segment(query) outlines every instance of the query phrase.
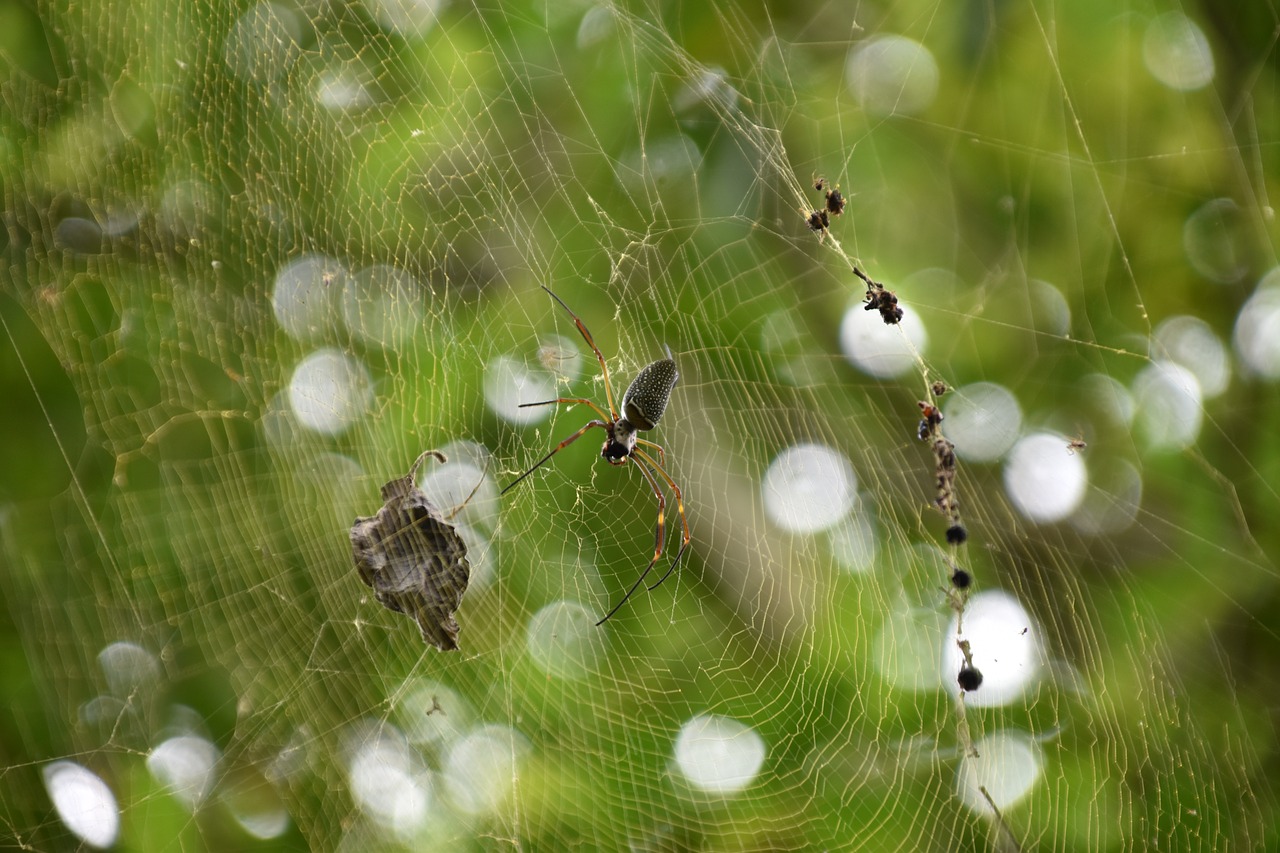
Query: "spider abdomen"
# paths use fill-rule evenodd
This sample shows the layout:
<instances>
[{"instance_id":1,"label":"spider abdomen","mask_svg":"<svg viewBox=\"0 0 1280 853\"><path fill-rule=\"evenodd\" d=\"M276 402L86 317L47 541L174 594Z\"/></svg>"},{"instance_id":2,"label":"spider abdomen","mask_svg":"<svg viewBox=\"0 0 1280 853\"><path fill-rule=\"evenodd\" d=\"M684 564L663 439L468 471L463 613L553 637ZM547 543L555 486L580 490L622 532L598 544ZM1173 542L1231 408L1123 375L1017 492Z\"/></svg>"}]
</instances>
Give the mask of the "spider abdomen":
<instances>
[{"instance_id":1,"label":"spider abdomen","mask_svg":"<svg viewBox=\"0 0 1280 853\"><path fill-rule=\"evenodd\" d=\"M624 418L637 430L646 431L654 428L662 416L679 375L674 360L669 358L651 363L641 370L625 392L622 405Z\"/></svg>"}]
</instances>

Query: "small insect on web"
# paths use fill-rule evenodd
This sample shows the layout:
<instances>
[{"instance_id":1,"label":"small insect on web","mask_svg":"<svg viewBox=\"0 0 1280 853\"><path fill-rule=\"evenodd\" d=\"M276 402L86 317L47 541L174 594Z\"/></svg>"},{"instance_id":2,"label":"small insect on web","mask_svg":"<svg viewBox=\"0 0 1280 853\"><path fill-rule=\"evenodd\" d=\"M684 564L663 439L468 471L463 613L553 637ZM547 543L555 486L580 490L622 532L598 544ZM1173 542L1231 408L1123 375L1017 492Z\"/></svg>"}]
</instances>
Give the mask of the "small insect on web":
<instances>
[{"instance_id":1,"label":"small insect on web","mask_svg":"<svg viewBox=\"0 0 1280 853\"><path fill-rule=\"evenodd\" d=\"M653 429L663 415L678 377L677 367L668 349L668 358L652 362L640 371L623 395L621 417L615 407L606 361L582 320L554 293L544 286L544 290L567 312L600 364L608 407L608 414L595 403L584 398L565 398L521 404L520 408L559 404L582 404L588 406L599 415L560 443L502 490L503 495L526 478L555 455L594 428L600 428L607 434L600 455L612 465L619 466L632 459L650 486L658 502L654 555L647 566L617 604L595 624L601 625L616 613L646 579L664 553L666 497L658 482L658 477L671 489L675 497L683 531L682 545L663 577L650 586L651 590L662 584L675 569L690 543L691 536L684 509L682 491L664 467L665 451L660 445L638 437L637 433ZM656 452L657 458L645 451L646 446Z\"/></svg>"},{"instance_id":2,"label":"small insect on web","mask_svg":"<svg viewBox=\"0 0 1280 853\"><path fill-rule=\"evenodd\" d=\"M854 267L852 272L867 285L865 296L864 310L875 310L879 312L883 321L886 325L895 325L901 322L904 316L904 311L898 306L898 299L895 293L885 288L883 284L873 280L858 268Z\"/></svg>"},{"instance_id":3,"label":"small insect on web","mask_svg":"<svg viewBox=\"0 0 1280 853\"><path fill-rule=\"evenodd\" d=\"M846 200L840 191L838 187L830 186L825 178L819 178L814 181L814 189L821 192L825 191L825 211L832 216L838 216L842 214L846 204Z\"/></svg>"},{"instance_id":4,"label":"small insect on web","mask_svg":"<svg viewBox=\"0 0 1280 853\"><path fill-rule=\"evenodd\" d=\"M460 628L454 616L469 582L470 568L465 543L449 519L443 516L416 485L416 473L428 455L443 463L448 460L440 451L428 450L420 455L406 476L389 481L380 489L384 504L373 517L357 517L350 531L353 554L361 580L375 591L376 598L386 608L412 616L418 622L424 641L443 651L458 650L457 638Z\"/></svg>"}]
</instances>

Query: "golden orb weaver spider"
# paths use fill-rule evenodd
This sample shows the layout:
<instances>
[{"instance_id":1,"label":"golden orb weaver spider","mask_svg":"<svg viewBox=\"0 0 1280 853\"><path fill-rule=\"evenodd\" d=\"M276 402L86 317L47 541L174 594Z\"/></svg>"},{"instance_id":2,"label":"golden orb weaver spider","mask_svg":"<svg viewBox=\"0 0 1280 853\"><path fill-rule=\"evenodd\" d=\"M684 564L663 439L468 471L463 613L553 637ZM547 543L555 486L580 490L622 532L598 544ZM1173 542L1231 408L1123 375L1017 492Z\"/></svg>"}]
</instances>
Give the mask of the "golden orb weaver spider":
<instances>
[{"instance_id":1,"label":"golden orb weaver spider","mask_svg":"<svg viewBox=\"0 0 1280 853\"><path fill-rule=\"evenodd\" d=\"M653 491L658 501L654 554L648 565L618 603L596 625L601 625L619 610L646 579L663 554L665 539L665 515L667 500L654 473L670 487L675 497L683 531L682 545L663 577L648 588L656 590L673 572L692 540L684 508L682 491L665 468L665 451L660 445L638 437L637 433L653 429L663 415L678 377L676 365L668 347L667 358L652 362L642 369L628 387L622 398L622 416L616 410L606 362L582 320L551 289L542 287L569 314L584 339L593 352L601 368L608 406L608 414L595 403L585 398L557 398L553 400L520 404L520 408L558 404L585 404L599 415L560 443L502 490L503 495L526 478L555 455L594 428L603 429L607 435L600 454L610 465L620 466L633 459ZM656 450L657 459L642 447Z\"/></svg>"}]
</instances>

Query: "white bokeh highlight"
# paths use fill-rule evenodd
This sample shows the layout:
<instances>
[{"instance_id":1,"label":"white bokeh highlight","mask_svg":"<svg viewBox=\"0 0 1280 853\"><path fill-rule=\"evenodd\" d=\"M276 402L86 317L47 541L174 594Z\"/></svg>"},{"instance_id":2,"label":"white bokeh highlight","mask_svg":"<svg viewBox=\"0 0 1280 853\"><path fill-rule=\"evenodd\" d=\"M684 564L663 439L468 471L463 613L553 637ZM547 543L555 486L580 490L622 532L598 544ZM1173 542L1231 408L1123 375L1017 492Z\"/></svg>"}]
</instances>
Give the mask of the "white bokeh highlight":
<instances>
[{"instance_id":1,"label":"white bokeh highlight","mask_svg":"<svg viewBox=\"0 0 1280 853\"><path fill-rule=\"evenodd\" d=\"M691 78L684 82L676 92L673 98L673 105L677 113L685 112L698 106L705 104L717 109L730 111L736 108L740 95L730 82L724 69L716 66L696 69Z\"/></svg>"},{"instance_id":2,"label":"white bokeh highlight","mask_svg":"<svg viewBox=\"0 0 1280 853\"><path fill-rule=\"evenodd\" d=\"M453 688L432 679L416 679L407 683L395 705L396 719L407 740L412 744L433 748L439 748L455 741L470 727L474 712L469 702Z\"/></svg>"},{"instance_id":3,"label":"white bokeh highlight","mask_svg":"<svg viewBox=\"0 0 1280 853\"><path fill-rule=\"evenodd\" d=\"M867 112L880 116L917 114L928 108L936 97L940 77L938 65L931 52L919 42L901 35L877 35L854 46L846 61L846 82L853 96Z\"/></svg>"},{"instance_id":4,"label":"white bokeh highlight","mask_svg":"<svg viewBox=\"0 0 1280 853\"><path fill-rule=\"evenodd\" d=\"M205 232L209 225L220 216L223 205L223 197L220 191L204 181L192 179L174 181L163 190L156 212L156 225L180 235L197 235ZM211 262L214 269L218 269L220 262L216 260Z\"/></svg>"},{"instance_id":5,"label":"white bokeh highlight","mask_svg":"<svg viewBox=\"0 0 1280 853\"><path fill-rule=\"evenodd\" d=\"M639 192L668 187L691 181L701 164L703 156L696 142L682 134L675 134L649 141L622 154L617 169L617 175L624 188Z\"/></svg>"},{"instance_id":6,"label":"white bokeh highlight","mask_svg":"<svg viewBox=\"0 0 1280 853\"><path fill-rule=\"evenodd\" d=\"M69 761L57 761L45 766L42 770L44 785L60 819L67 828L86 844L101 849L113 846L117 839L120 827L120 812L116 798L106 783L96 774L79 764Z\"/></svg>"},{"instance_id":7,"label":"white bokeh highlight","mask_svg":"<svg viewBox=\"0 0 1280 853\"><path fill-rule=\"evenodd\" d=\"M220 803L235 822L250 836L262 840L278 838L288 830L291 824L290 817L276 789L262 776L253 772L241 771L220 783L221 793L219 799Z\"/></svg>"},{"instance_id":8,"label":"white bokeh highlight","mask_svg":"<svg viewBox=\"0 0 1280 853\"><path fill-rule=\"evenodd\" d=\"M347 767L348 783L354 800L369 817L390 832L403 837L412 836L423 828L430 811L432 788L431 772L425 768L399 732L389 725L368 729L368 736L350 746Z\"/></svg>"},{"instance_id":9,"label":"white bokeh highlight","mask_svg":"<svg viewBox=\"0 0 1280 853\"><path fill-rule=\"evenodd\" d=\"M1101 373L1093 373L1084 377L1080 382L1082 388L1090 399L1093 406L1115 425L1127 426L1132 423L1134 416L1134 403L1132 395L1127 387L1114 377Z\"/></svg>"},{"instance_id":10,"label":"white bokeh highlight","mask_svg":"<svg viewBox=\"0 0 1280 853\"><path fill-rule=\"evenodd\" d=\"M302 55L302 45L308 25L297 9L283 3L261 2L248 8L228 32L224 46L224 58L233 75L243 82L264 86L283 81Z\"/></svg>"},{"instance_id":11,"label":"white bokeh highlight","mask_svg":"<svg viewBox=\"0 0 1280 853\"><path fill-rule=\"evenodd\" d=\"M436 24L439 16L447 4L446 0L364 0L364 4L383 29L405 39L419 39L429 33Z\"/></svg>"},{"instance_id":12,"label":"white bokeh highlight","mask_svg":"<svg viewBox=\"0 0 1280 853\"><path fill-rule=\"evenodd\" d=\"M976 707L994 707L1010 705L1020 700L1039 674L1042 657L1038 629L1030 614L1017 599L1003 590L979 592L970 597L964 613L962 632L957 633L959 616L953 616L943 639L942 652L942 682L950 694L957 695L962 691L956 678L965 661L958 641L968 640L973 665L984 676L980 687L964 695L966 704Z\"/></svg>"},{"instance_id":13,"label":"white bokeh highlight","mask_svg":"<svg viewBox=\"0 0 1280 853\"><path fill-rule=\"evenodd\" d=\"M1083 455L1072 451L1068 446L1070 439L1057 433L1039 432L1020 439L1009 452L1005 461L1004 480L1006 492L1016 509L1028 519L1038 523L1053 523L1069 517L1080 504L1084 496L1088 477Z\"/></svg>"},{"instance_id":14,"label":"white bokeh highlight","mask_svg":"<svg viewBox=\"0 0 1280 853\"><path fill-rule=\"evenodd\" d=\"M318 75L313 85L313 96L317 104L324 109L337 113L359 110L371 106L375 100L374 95L363 74L351 68L333 68L325 71Z\"/></svg>"},{"instance_id":15,"label":"white bokeh highlight","mask_svg":"<svg viewBox=\"0 0 1280 853\"><path fill-rule=\"evenodd\" d=\"M1248 245L1251 225L1239 205L1232 198L1215 198L1206 202L1189 215L1183 226L1183 248L1189 262L1198 273L1211 281L1219 283L1232 283L1241 279L1248 270Z\"/></svg>"},{"instance_id":16,"label":"white bokeh highlight","mask_svg":"<svg viewBox=\"0 0 1280 853\"><path fill-rule=\"evenodd\" d=\"M943 398L942 408L945 419L943 430L947 438L953 442L958 457L970 462L989 462L999 459L1012 447L1021 430L1023 416L1020 405L1013 393L1003 386L987 382L979 382L953 389Z\"/></svg>"},{"instance_id":17,"label":"white bokeh highlight","mask_svg":"<svg viewBox=\"0 0 1280 853\"><path fill-rule=\"evenodd\" d=\"M272 289L272 308L277 321L286 334L295 341L303 342L331 335L341 327L341 314L339 302L348 284L350 273L344 265L337 260L323 255L309 254L292 260L277 271Z\"/></svg>"},{"instance_id":18,"label":"white bokeh highlight","mask_svg":"<svg viewBox=\"0 0 1280 853\"><path fill-rule=\"evenodd\" d=\"M492 469L491 454L486 446L470 441L455 441L437 448L446 458L446 462L440 463L433 459L425 460L419 471L418 486L433 504L447 517L456 522L465 522L473 528L492 530L496 524L500 509L498 486L489 473Z\"/></svg>"},{"instance_id":19,"label":"white bokeh highlight","mask_svg":"<svg viewBox=\"0 0 1280 853\"><path fill-rule=\"evenodd\" d=\"M854 502L853 510L849 515L828 530L829 547L838 565L845 570L853 574L867 574L873 570L878 550L878 535L871 515L866 511L864 501L860 498Z\"/></svg>"},{"instance_id":20,"label":"white bokeh highlight","mask_svg":"<svg viewBox=\"0 0 1280 853\"><path fill-rule=\"evenodd\" d=\"M690 785L703 792L723 796L733 795L747 787L756 779L766 757L766 746L761 736L752 728L734 719L720 715L702 714L694 717L684 723L675 739L674 754L676 765Z\"/></svg>"},{"instance_id":21,"label":"white bokeh highlight","mask_svg":"<svg viewBox=\"0 0 1280 853\"><path fill-rule=\"evenodd\" d=\"M876 670L887 683L896 689L917 692L934 691L940 686L942 666L940 652L946 627L946 614L937 610L911 606L904 600L895 603L878 629L872 647L872 661ZM954 681L955 671L949 677Z\"/></svg>"},{"instance_id":22,"label":"white bokeh highlight","mask_svg":"<svg viewBox=\"0 0 1280 853\"><path fill-rule=\"evenodd\" d=\"M1259 283L1257 288L1238 313L1233 336L1233 346L1245 369L1253 375L1268 380L1280 379L1280 268L1270 271Z\"/></svg>"},{"instance_id":23,"label":"white bokeh highlight","mask_svg":"<svg viewBox=\"0 0 1280 853\"><path fill-rule=\"evenodd\" d=\"M841 350L845 357L855 368L875 378L886 379L898 377L913 369L917 360L916 352L923 354L927 346L928 334L917 314L908 305L898 302L904 316L898 324L884 324L878 313L865 311L865 303L858 302L850 306L842 320L839 333Z\"/></svg>"},{"instance_id":24,"label":"white bokeh highlight","mask_svg":"<svg viewBox=\"0 0 1280 853\"><path fill-rule=\"evenodd\" d=\"M323 348L308 355L295 368L288 385L288 402L294 417L301 426L314 432L332 436L343 433L367 413L373 402L372 378L363 363L335 349Z\"/></svg>"},{"instance_id":25,"label":"white bokeh highlight","mask_svg":"<svg viewBox=\"0 0 1280 853\"><path fill-rule=\"evenodd\" d=\"M426 307L426 289L410 272L388 265L373 265L362 269L347 278L342 289L341 305L343 318L348 329L366 343L388 349L399 349L410 343L423 329Z\"/></svg>"},{"instance_id":26,"label":"white bokeh highlight","mask_svg":"<svg viewBox=\"0 0 1280 853\"><path fill-rule=\"evenodd\" d=\"M1084 533L1091 535L1102 535L1119 533L1133 525L1141 507L1143 491L1143 482L1141 474L1130 462L1121 459L1111 461L1090 477L1090 485L1082 505L1071 518L1071 524Z\"/></svg>"},{"instance_id":27,"label":"white bokeh highlight","mask_svg":"<svg viewBox=\"0 0 1280 853\"><path fill-rule=\"evenodd\" d=\"M1231 369L1227 348L1221 339L1205 321L1197 317L1186 315L1179 315L1167 319L1159 324L1153 333L1154 349L1157 356L1175 362L1195 375L1202 395L1206 399L1216 397L1225 391L1230 381Z\"/></svg>"},{"instance_id":28,"label":"white bokeh highlight","mask_svg":"<svg viewBox=\"0 0 1280 853\"><path fill-rule=\"evenodd\" d=\"M962 759L957 775L957 792L964 805L975 813L993 816L991 802L1003 812L1015 805L1031 792L1043 777L1043 761L1039 744L1024 733L1001 729L973 743L976 755L967 755ZM983 790L992 800L989 804Z\"/></svg>"},{"instance_id":29,"label":"white bokeh highlight","mask_svg":"<svg viewBox=\"0 0 1280 853\"><path fill-rule=\"evenodd\" d=\"M548 334L540 338L537 353L538 360L544 369L561 381L567 383L578 379L582 373L584 359L576 343L564 335Z\"/></svg>"},{"instance_id":30,"label":"white bokeh highlight","mask_svg":"<svg viewBox=\"0 0 1280 853\"><path fill-rule=\"evenodd\" d=\"M605 634L595 624L599 617L576 601L557 601L544 606L530 619L526 633L526 646L532 661L548 676L565 680L582 680L596 670L605 652L604 640Z\"/></svg>"},{"instance_id":31,"label":"white bokeh highlight","mask_svg":"<svg viewBox=\"0 0 1280 853\"><path fill-rule=\"evenodd\" d=\"M221 754L217 747L207 739L194 735L179 735L168 739L156 746L146 759L147 768L158 783L169 790L189 811L193 811L203 803L212 791Z\"/></svg>"},{"instance_id":32,"label":"white bokeh highlight","mask_svg":"<svg viewBox=\"0 0 1280 853\"><path fill-rule=\"evenodd\" d=\"M469 589L482 589L490 583L495 575L495 552L493 538L500 510L498 486L489 473L492 469L491 454L486 446L462 439L436 448L447 457L443 465L429 459L421 469L417 485L426 496L454 526L466 546L470 568Z\"/></svg>"},{"instance_id":33,"label":"white bokeh highlight","mask_svg":"<svg viewBox=\"0 0 1280 853\"><path fill-rule=\"evenodd\" d=\"M98 663L106 679L109 692L116 697L130 698L139 692L152 688L158 683L161 673L159 661L153 653L134 643L121 641L112 643L99 652Z\"/></svg>"},{"instance_id":34,"label":"white bokeh highlight","mask_svg":"<svg viewBox=\"0 0 1280 853\"><path fill-rule=\"evenodd\" d=\"M1155 17L1147 27L1143 41L1143 60L1150 74L1162 84L1175 91L1194 91L1207 86L1214 78L1214 59L1209 41L1200 27L1181 12L1169 12Z\"/></svg>"},{"instance_id":35,"label":"white bokeh highlight","mask_svg":"<svg viewBox=\"0 0 1280 853\"><path fill-rule=\"evenodd\" d=\"M1203 417L1200 387L1195 375L1189 369L1169 361L1156 361L1145 366L1134 379L1133 388L1137 426L1151 447L1159 449L1182 449L1194 444L1200 433Z\"/></svg>"},{"instance_id":36,"label":"white bokeh highlight","mask_svg":"<svg viewBox=\"0 0 1280 853\"><path fill-rule=\"evenodd\" d=\"M592 48L601 43L610 39L616 33L617 27L616 13L609 6L602 4L592 4L583 15L579 25L576 37L576 46L581 50Z\"/></svg>"},{"instance_id":37,"label":"white bokeh highlight","mask_svg":"<svg viewBox=\"0 0 1280 853\"><path fill-rule=\"evenodd\" d=\"M486 403L494 414L508 423L519 426L537 423L546 420L557 406L537 406L520 408L521 404L551 400L560 396L549 373L543 370L533 370L511 356L501 355L491 360L486 368L484 382L484 395Z\"/></svg>"},{"instance_id":38,"label":"white bokeh highlight","mask_svg":"<svg viewBox=\"0 0 1280 853\"><path fill-rule=\"evenodd\" d=\"M1046 281L1033 279L1028 281L1030 302L1035 326L1038 330L1061 336L1069 335L1071 326L1071 311L1068 301L1058 287Z\"/></svg>"},{"instance_id":39,"label":"white bokeh highlight","mask_svg":"<svg viewBox=\"0 0 1280 853\"><path fill-rule=\"evenodd\" d=\"M466 814L476 816L494 813L506 803L514 788L519 763L529 748L523 735L507 727L494 724L480 727L455 742L445 757L442 772L447 793L455 808Z\"/></svg>"},{"instance_id":40,"label":"white bokeh highlight","mask_svg":"<svg viewBox=\"0 0 1280 853\"><path fill-rule=\"evenodd\" d=\"M761 492L765 513L772 522L782 529L795 533L811 533L830 528L848 515L856 499L857 479L851 464L845 456L826 446L806 443L786 448L773 460L762 478Z\"/></svg>"}]
</instances>

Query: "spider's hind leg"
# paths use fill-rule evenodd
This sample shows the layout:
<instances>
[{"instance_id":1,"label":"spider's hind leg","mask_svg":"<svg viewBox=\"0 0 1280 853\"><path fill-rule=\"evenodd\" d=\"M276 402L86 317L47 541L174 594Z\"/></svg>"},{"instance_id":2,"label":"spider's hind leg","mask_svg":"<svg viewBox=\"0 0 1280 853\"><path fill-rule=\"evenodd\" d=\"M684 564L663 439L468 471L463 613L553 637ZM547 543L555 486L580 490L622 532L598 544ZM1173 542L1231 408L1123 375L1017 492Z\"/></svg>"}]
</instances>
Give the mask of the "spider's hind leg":
<instances>
[{"instance_id":1,"label":"spider's hind leg","mask_svg":"<svg viewBox=\"0 0 1280 853\"><path fill-rule=\"evenodd\" d=\"M627 601L644 582L662 555L665 535L665 523L664 518L666 503L666 498L644 460L652 459L641 451L636 451L636 466L641 472L651 487L659 503L658 514L655 532L655 550L652 558L646 567L622 598L607 614L596 623L597 626L601 625L614 615Z\"/></svg>"},{"instance_id":2,"label":"spider's hind leg","mask_svg":"<svg viewBox=\"0 0 1280 853\"><path fill-rule=\"evenodd\" d=\"M682 524L683 538L681 546L671 564L661 578L648 589L656 589L672 574L692 540L683 503L683 496L682 491L664 467L642 450L637 449L633 454L640 457L636 463L646 462L653 468L671 489L676 499L678 513ZM651 442L644 442L655 447L662 455L662 447ZM665 503L665 499L660 505L660 512Z\"/></svg>"}]
</instances>

